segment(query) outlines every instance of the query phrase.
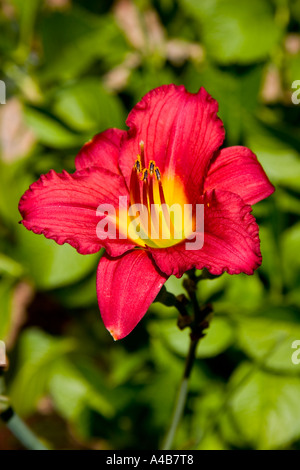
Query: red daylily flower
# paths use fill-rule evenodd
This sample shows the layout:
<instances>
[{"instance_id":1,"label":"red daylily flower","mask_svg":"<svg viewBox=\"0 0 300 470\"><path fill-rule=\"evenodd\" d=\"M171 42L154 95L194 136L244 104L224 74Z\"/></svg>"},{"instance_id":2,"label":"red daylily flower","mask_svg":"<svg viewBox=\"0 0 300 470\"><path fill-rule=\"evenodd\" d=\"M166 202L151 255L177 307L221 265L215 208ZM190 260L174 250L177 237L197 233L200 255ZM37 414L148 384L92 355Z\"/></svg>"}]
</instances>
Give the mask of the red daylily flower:
<instances>
[{"instance_id":1,"label":"red daylily flower","mask_svg":"<svg viewBox=\"0 0 300 470\"><path fill-rule=\"evenodd\" d=\"M256 157L248 148L237 146L218 150L224 141L224 130L222 122L217 116L218 104L202 87L197 94L188 93L183 86L166 85L151 91L133 108L127 119L128 131L110 129L96 136L82 148L75 160L76 171L71 175L64 171L60 174L52 170L33 184L20 200L19 209L23 218L22 223L27 229L55 240L58 244L69 243L81 254L97 253L103 246L106 251L99 264L97 276L97 291L100 310L105 326L116 340L127 336L141 319L167 279L172 274L178 277L191 268L206 269L216 275L226 271L230 274L246 273L251 275L261 263L260 243L257 224L251 213L251 205L269 196L274 190ZM111 204L118 209L120 196L127 197L129 206L138 202L152 203L204 204L204 243L202 249L186 250L185 240L142 239L122 238L101 240L97 235L97 225L101 219L96 211L100 204Z\"/></svg>"}]
</instances>

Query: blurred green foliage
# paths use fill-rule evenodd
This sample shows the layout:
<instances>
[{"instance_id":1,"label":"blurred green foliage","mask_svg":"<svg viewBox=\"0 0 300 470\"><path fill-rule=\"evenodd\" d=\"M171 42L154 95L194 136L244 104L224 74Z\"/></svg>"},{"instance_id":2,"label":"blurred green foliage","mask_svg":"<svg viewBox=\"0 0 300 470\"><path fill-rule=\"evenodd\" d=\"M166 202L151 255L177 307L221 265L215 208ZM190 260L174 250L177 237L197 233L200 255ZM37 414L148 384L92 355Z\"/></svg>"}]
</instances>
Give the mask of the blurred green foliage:
<instances>
[{"instance_id":1,"label":"blurred green foliage","mask_svg":"<svg viewBox=\"0 0 300 470\"><path fill-rule=\"evenodd\" d=\"M253 208L259 224L263 264L253 276L224 276L200 282L197 294L200 303L211 302L214 307L214 318L206 336L199 345L185 416L176 436L177 449L300 449L300 364L292 364L292 342L300 339L300 131L300 106L291 102L292 82L300 79L300 0L122 0L118 1L68 0L0 0L0 78L7 84L7 103L0 106L0 339L6 340L10 365L6 378L14 407L53 448L158 449L168 425L188 346L188 332L176 328L177 309L156 302L136 329L124 340L114 343L101 322L96 298L95 271L100 255L80 256L68 245L60 246L19 226L18 199L31 183L50 169L74 171L74 156L83 144L95 134L109 127L125 128L126 113L150 89L165 83L184 84L190 92L204 86L219 102L220 116L226 126L226 145L245 145L254 150L276 188L276 193ZM19 447L2 425L0 429L0 449ZM170 278L165 287L176 296L183 293L182 280Z\"/></svg>"}]
</instances>

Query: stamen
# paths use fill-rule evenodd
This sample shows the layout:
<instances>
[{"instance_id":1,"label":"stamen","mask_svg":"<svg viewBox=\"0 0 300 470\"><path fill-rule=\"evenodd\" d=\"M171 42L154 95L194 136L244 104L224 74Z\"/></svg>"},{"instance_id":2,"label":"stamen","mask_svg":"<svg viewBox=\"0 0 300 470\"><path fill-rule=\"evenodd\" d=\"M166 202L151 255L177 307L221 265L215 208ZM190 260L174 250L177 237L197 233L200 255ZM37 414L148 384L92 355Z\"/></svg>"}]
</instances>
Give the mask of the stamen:
<instances>
[{"instance_id":1,"label":"stamen","mask_svg":"<svg viewBox=\"0 0 300 470\"><path fill-rule=\"evenodd\" d=\"M143 184L143 190L142 188L143 194L143 205L148 208L149 208L148 193L148 179L147 181L148 175L148 170L144 169L143 172L142 180Z\"/></svg>"},{"instance_id":2,"label":"stamen","mask_svg":"<svg viewBox=\"0 0 300 470\"><path fill-rule=\"evenodd\" d=\"M161 204L166 204L163 188L161 180L160 179L158 183L159 185L159 192Z\"/></svg>"},{"instance_id":3,"label":"stamen","mask_svg":"<svg viewBox=\"0 0 300 470\"><path fill-rule=\"evenodd\" d=\"M149 199L150 207L155 204L154 199L154 194L153 181L153 177L150 177L149 182Z\"/></svg>"},{"instance_id":4,"label":"stamen","mask_svg":"<svg viewBox=\"0 0 300 470\"><path fill-rule=\"evenodd\" d=\"M144 246L160 247L169 245L163 240L175 240L175 235L174 220L167 204L163 186L163 180L168 189L169 180L162 178L161 170L156 165L155 160L149 160L146 167L145 156L144 141L139 142L140 151L134 163L131 174L130 183L130 205L141 204L149 211L140 211L140 232L147 236L140 236L141 240L138 243ZM142 242L143 238L148 238L148 242ZM135 220L131 216L130 221ZM168 192L168 200L170 196Z\"/></svg>"},{"instance_id":5,"label":"stamen","mask_svg":"<svg viewBox=\"0 0 300 470\"><path fill-rule=\"evenodd\" d=\"M130 181L130 204L133 205L131 204L141 203L140 184L140 180L139 180L137 167L140 163L140 161L136 160L135 164L132 169Z\"/></svg>"},{"instance_id":6,"label":"stamen","mask_svg":"<svg viewBox=\"0 0 300 470\"><path fill-rule=\"evenodd\" d=\"M152 175L150 170L150 176L148 186L149 193L148 196L149 205L148 208L150 217L149 218L149 225L151 232L151 234L155 232L156 232L155 224L156 226L157 224L157 216L155 203L154 198L154 189L153 185L154 181L153 174ZM154 227L152 227L152 224L154 224ZM156 237L159 238L159 235Z\"/></svg>"},{"instance_id":7,"label":"stamen","mask_svg":"<svg viewBox=\"0 0 300 470\"><path fill-rule=\"evenodd\" d=\"M166 202L163 187L161 179L161 174L158 168L156 168L156 176L158 180L159 190L160 202L162 206L164 218L167 226L170 232L171 236L175 234L174 227L173 222L172 222L170 214L168 207L166 204Z\"/></svg>"}]
</instances>

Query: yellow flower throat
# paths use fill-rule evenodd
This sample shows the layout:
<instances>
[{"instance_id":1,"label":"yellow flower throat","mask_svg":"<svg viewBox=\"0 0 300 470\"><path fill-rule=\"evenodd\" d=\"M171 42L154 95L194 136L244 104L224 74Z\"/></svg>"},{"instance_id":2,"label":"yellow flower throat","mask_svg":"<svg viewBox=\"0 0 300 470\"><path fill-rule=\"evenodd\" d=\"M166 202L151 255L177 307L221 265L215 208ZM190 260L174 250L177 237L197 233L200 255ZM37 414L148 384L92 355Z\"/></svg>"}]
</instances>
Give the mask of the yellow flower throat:
<instances>
[{"instance_id":1,"label":"yellow flower throat","mask_svg":"<svg viewBox=\"0 0 300 470\"><path fill-rule=\"evenodd\" d=\"M119 221L126 220L127 228L119 222L119 228L123 233L125 228L129 238L133 240L136 244L144 247L147 246L154 248L165 248L176 244L185 239L188 234L192 231L192 214L186 211L187 199L184 191L184 187L179 177L169 170L163 174L157 166L154 160L150 160L147 166L145 164L144 142L140 142L140 153L138 154L132 169L130 180L130 202L127 217L120 217Z\"/></svg>"}]
</instances>

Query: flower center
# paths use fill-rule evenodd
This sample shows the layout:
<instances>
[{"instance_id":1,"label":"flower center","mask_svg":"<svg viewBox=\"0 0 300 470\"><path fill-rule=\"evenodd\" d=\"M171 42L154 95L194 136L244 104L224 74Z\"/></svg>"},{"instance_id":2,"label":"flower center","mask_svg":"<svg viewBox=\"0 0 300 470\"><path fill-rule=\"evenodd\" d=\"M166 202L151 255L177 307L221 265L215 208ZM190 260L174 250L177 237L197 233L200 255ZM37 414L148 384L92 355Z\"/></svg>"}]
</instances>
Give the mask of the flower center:
<instances>
[{"instance_id":1,"label":"flower center","mask_svg":"<svg viewBox=\"0 0 300 470\"><path fill-rule=\"evenodd\" d=\"M188 234L192 232L192 215L186 206L188 206L183 185L179 177L169 170L164 174L162 174L155 161L151 159L146 166L145 159L144 143L140 141L140 153L138 154L132 169L130 183L130 202L127 221L128 225L128 236L140 246L147 246L155 248L165 248L176 244L185 239Z\"/></svg>"}]
</instances>

